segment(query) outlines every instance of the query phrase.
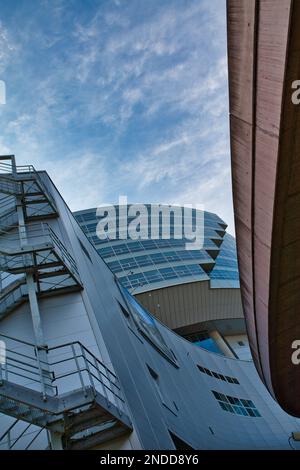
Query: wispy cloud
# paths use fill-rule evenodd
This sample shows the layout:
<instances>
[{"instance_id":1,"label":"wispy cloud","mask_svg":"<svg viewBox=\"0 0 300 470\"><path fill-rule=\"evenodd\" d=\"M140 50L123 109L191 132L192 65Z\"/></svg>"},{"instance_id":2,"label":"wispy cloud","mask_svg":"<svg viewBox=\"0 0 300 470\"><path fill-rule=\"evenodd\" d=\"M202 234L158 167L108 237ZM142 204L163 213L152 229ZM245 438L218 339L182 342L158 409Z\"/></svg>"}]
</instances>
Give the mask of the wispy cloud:
<instances>
[{"instance_id":1,"label":"wispy cloud","mask_svg":"<svg viewBox=\"0 0 300 470\"><path fill-rule=\"evenodd\" d=\"M35 9L26 1L17 11L7 1L0 26L0 79L9 75L7 105L0 108L0 152L16 152L19 163L32 162L39 167L48 169L73 209L99 205L103 200L115 202L120 192L135 201L159 200L163 202L178 200L185 202L205 203L207 209L217 211L233 227L232 216L227 115L227 82L225 0L179 0L142 2L138 0L90 1L88 8L85 1L69 2L65 0L41 0Z\"/></svg>"},{"instance_id":2,"label":"wispy cloud","mask_svg":"<svg viewBox=\"0 0 300 470\"><path fill-rule=\"evenodd\" d=\"M8 63L15 54L18 48L16 43L13 41L12 36L4 25L2 21L0 21L0 73L3 73Z\"/></svg>"}]
</instances>

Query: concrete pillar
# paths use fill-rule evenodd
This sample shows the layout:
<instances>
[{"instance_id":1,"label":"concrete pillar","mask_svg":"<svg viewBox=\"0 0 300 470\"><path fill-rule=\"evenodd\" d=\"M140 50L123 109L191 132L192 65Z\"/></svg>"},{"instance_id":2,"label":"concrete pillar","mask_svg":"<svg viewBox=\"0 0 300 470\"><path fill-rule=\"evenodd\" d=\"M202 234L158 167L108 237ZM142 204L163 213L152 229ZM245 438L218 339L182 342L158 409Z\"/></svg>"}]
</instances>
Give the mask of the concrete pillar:
<instances>
[{"instance_id":1,"label":"concrete pillar","mask_svg":"<svg viewBox=\"0 0 300 470\"><path fill-rule=\"evenodd\" d=\"M211 339L213 339L220 350L226 357L235 358L237 358L229 347L224 339L217 330L214 330L209 332Z\"/></svg>"}]
</instances>

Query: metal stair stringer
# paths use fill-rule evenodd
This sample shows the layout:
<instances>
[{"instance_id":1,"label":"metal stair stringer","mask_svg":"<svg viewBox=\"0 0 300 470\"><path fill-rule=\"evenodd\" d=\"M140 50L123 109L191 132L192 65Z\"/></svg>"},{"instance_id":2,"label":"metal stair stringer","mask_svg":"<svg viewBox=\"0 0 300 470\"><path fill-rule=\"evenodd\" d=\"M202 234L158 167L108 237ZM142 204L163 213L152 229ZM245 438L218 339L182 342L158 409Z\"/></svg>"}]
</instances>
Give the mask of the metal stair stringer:
<instances>
[{"instance_id":1,"label":"metal stair stringer","mask_svg":"<svg viewBox=\"0 0 300 470\"><path fill-rule=\"evenodd\" d=\"M14 156L10 155L0 157L0 193L10 196L14 196L19 199L23 209L24 217L27 222L41 219L57 217L58 214L55 202L40 174L32 165L16 166Z\"/></svg>"},{"instance_id":2,"label":"metal stair stringer","mask_svg":"<svg viewBox=\"0 0 300 470\"><path fill-rule=\"evenodd\" d=\"M16 208L14 207L0 214L0 235L4 234L15 227L17 223L17 215Z\"/></svg>"},{"instance_id":3,"label":"metal stair stringer","mask_svg":"<svg viewBox=\"0 0 300 470\"><path fill-rule=\"evenodd\" d=\"M28 299L28 295L25 278L22 277L11 284L1 292L0 299L0 321L16 308L23 304Z\"/></svg>"},{"instance_id":4,"label":"metal stair stringer","mask_svg":"<svg viewBox=\"0 0 300 470\"><path fill-rule=\"evenodd\" d=\"M100 394L92 387L86 387L84 394L82 389L74 390L59 396L47 396L46 401L40 392L28 388L2 379L0 387L0 412L21 420L62 434L66 448L85 448L93 443L95 445L132 431L131 421L123 412L121 416L117 407ZM89 430L88 434L84 433Z\"/></svg>"}]
</instances>

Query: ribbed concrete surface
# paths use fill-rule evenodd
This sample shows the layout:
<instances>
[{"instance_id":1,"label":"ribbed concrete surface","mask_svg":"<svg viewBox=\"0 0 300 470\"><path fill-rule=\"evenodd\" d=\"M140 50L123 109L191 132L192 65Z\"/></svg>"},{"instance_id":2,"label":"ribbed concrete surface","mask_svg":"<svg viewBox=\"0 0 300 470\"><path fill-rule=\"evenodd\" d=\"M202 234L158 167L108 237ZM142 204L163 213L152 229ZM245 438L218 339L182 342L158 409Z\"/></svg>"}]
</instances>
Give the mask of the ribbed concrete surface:
<instances>
[{"instance_id":1,"label":"ribbed concrete surface","mask_svg":"<svg viewBox=\"0 0 300 470\"><path fill-rule=\"evenodd\" d=\"M206 321L211 320L238 318L243 318L240 289L211 289L209 286L209 281L202 281L159 289L137 295L137 299L152 313L161 321L169 327L173 329Z\"/></svg>"},{"instance_id":2,"label":"ribbed concrete surface","mask_svg":"<svg viewBox=\"0 0 300 470\"><path fill-rule=\"evenodd\" d=\"M228 0L228 42L231 144L234 204L242 297L252 351L258 371L271 392L285 410L300 417L300 370L291 361L293 339L300 339L300 175L300 107L292 104L292 82L300 78L300 2L288 0L264 0L247 2L239 0Z\"/></svg>"}]
</instances>

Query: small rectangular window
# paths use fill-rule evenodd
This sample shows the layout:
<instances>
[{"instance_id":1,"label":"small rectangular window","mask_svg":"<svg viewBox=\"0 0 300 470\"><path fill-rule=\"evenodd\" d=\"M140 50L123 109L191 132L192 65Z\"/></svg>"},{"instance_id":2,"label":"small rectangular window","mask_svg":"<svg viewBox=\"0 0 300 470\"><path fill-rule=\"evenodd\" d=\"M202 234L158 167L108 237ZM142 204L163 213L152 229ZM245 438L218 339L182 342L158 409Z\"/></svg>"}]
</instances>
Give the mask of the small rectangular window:
<instances>
[{"instance_id":1,"label":"small rectangular window","mask_svg":"<svg viewBox=\"0 0 300 470\"><path fill-rule=\"evenodd\" d=\"M213 390L212 391L213 395L217 400L220 406L224 411L228 411L235 414L244 416L257 417L261 417L260 413L256 408L254 404L251 400L242 399L240 398L227 395L226 396Z\"/></svg>"},{"instance_id":2,"label":"small rectangular window","mask_svg":"<svg viewBox=\"0 0 300 470\"><path fill-rule=\"evenodd\" d=\"M228 376L226 376L226 379L228 383L234 383L233 378L232 378Z\"/></svg>"}]
</instances>

